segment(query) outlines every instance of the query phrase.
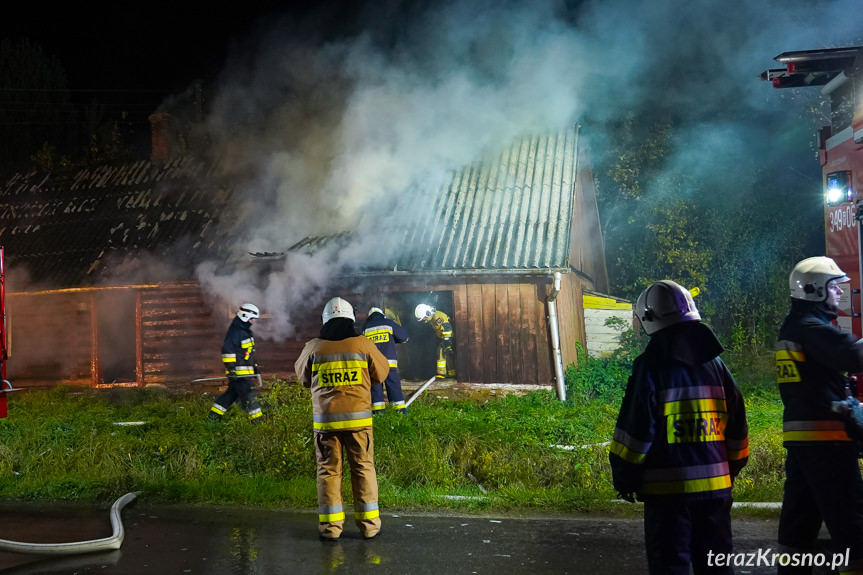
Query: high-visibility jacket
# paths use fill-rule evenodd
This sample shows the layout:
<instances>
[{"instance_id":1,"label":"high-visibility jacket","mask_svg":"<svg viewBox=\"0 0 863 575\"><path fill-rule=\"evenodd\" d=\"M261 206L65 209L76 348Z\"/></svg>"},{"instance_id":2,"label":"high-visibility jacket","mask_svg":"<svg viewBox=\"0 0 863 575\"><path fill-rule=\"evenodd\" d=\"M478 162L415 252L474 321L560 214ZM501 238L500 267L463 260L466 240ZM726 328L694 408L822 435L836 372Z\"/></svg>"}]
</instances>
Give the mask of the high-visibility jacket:
<instances>
[{"instance_id":1,"label":"high-visibility jacket","mask_svg":"<svg viewBox=\"0 0 863 575\"><path fill-rule=\"evenodd\" d=\"M439 338L443 340L450 340L453 335L453 329L448 315L443 312L436 310L427 321L432 327Z\"/></svg>"},{"instance_id":2,"label":"high-visibility jacket","mask_svg":"<svg viewBox=\"0 0 863 575\"><path fill-rule=\"evenodd\" d=\"M295 364L295 370L299 381L312 392L314 430L322 432L333 430L356 430L372 426L371 385L383 382L389 371L389 365L386 358L369 339L361 335L335 341L316 338L307 342Z\"/></svg>"},{"instance_id":3,"label":"high-visibility jacket","mask_svg":"<svg viewBox=\"0 0 863 575\"><path fill-rule=\"evenodd\" d=\"M792 309L780 328L776 353L777 381L784 407L783 420L783 438L785 446L804 445L820 445L824 442L850 442L842 416L831 410L832 402L846 399L846 385L850 394L855 392L843 372L856 372L862 370L855 346L857 338L836 328L831 322L837 315L820 303L792 300Z\"/></svg>"},{"instance_id":4,"label":"high-visibility jacket","mask_svg":"<svg viewBox=\"0 0 863 575\"><path fill-rule=\"evenodd\" d=\"M709 498L729 496L733 479L746 463L748 456L748 429L743 398L729 370L719 357L722 347L709 327L699 322L685 322L668 327L654 334L644 352L635 360L618 417L609 455L615 489L620 493L636 493L641 500L663 496L682 496L690 498Z\"/></svg>"},{"instance_id":5,"label":"high-visibility jacket","mask_svg":"<svg viewBox=\"0 0 863 575\"><path fill-rule=\"evenodd\" d=\"M251 331L251 323L242 321L239 317L235 317L228 329L221 349L222 359L227 375L232 376L253 375L255 372L256 362L254 354L255 341Z\"/></svg>"}]
</instances>

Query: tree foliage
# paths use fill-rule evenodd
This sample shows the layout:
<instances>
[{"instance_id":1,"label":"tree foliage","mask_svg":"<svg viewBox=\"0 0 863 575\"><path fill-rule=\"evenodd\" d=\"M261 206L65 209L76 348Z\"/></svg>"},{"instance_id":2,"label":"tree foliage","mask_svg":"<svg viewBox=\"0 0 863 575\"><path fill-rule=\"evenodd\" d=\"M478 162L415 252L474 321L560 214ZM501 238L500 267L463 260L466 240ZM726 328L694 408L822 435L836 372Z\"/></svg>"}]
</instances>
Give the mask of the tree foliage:
<instances>
[{"instance_id":1,"label":"tree foliage","mask_svg":"<svg viewBox=\"0 0 863 575\"><path fill-rule=\"evenodd\" d=\"M702 149L687 148L692 133L668 120L638 123L632 118L626 118L607 127L608 140L597 174L598 200L605 238L610 280L615 294L635 300L641 291L656 280L671 279L688 288L698 287L701 293L695 298L703 317L716 329L726 346L735 350L758 351L772 345L779 323L787 310L787 274L793 262L813 254L805 253L812 237L820 233L818 215L801 207L812 192L807 184L791 183L775 177L777 170L773 159L748 142L725 138L710 142L697 140Z\"/></svg>"}]
</instances>

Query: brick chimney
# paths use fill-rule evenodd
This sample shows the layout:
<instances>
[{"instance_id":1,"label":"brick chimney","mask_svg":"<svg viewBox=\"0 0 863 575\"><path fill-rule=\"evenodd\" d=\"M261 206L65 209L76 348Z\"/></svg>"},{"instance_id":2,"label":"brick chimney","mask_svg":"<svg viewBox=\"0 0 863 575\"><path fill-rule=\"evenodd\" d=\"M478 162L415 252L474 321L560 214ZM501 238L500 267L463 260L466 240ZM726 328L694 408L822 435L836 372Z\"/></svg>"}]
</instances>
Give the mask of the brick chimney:
<instances>
[{"instance_id":1,"label":"brick chimney","mask_svg":"<svg viewBox=\"0 0 863 575\"><path fill-rule=\"evenodd\" d=\"M152 148L151 155L151 163L158 165L163 165L169 162L179 151L177 148L179 132L178 131L178 120L169 114L157 112L150 115Z\"/></svg>"}]
</instances>

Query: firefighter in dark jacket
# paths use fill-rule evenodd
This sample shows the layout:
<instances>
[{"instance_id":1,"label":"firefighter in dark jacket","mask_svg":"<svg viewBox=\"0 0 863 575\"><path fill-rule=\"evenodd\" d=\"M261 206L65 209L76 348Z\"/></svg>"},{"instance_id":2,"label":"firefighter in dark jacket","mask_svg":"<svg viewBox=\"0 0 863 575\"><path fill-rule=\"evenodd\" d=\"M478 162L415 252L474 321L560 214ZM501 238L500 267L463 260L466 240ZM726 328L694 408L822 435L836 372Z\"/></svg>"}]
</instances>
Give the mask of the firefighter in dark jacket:
<instances>
[{"instance_id":1,"label":"firefighter in dark jacket","mask_svg":"<svg viewBox=\"0 0 863 575\"><path fill-rule=\"evenodd\" d=\"M248 414L249 420L257 422L262 416L261 406L257 400L257 393L255 385L259 379L259 372L254 353L254 339L251 328L255 320L260 317L259 309L251 303L244 303L239 309L228 329L221 349L222 359L228 381L227 390L215 400L208 417L214 420L221 420L233 403L239 401Z\"/></svg>"},{"instance_id":2,"label":"firefighter in dark jacket","mask_svg":"<svg viewBox=\"0 0 863 575\"><path fill-rule=\"evenodd\" d=\"M394 320L386 316L383 310L377 307L371 307L363 328L363 334L374 343L389 362L389 374L382 385L374 385L371 390L372 404L372 411L376 414L384 410L386 405L384 391L386 391L386 398L395 409L401 413L406 412L404 395L399 374L396 345L408 341L408 334L407 329Z\"/></svg>"},{"instance_id":3,"label":"firefighter in dark jacket","mask_svg":"<svg viewBox=\"0 0 863 575\"><path fill-rule=\"evenodd\" d=\"M343 530L345 518L341 488L343 471L343 448L349 463L354 505L354 521L365 539L374 538L381 528L374 456L371 401L371 385L380 384L388 375L389 366L386 358L369 339L355 332L355 318L352 307L347 301L336 296L325 305L322 315L323 326L319 337L307 342L294 366L299 382L311 389L312 399L314 439L317 463L318 529L321 540L337 541Z\"/></svg>"},{"instance_id":4,"label":"firefighter in dark jacket","mask_svg":"<svg viewBox=\"0 0 863 575\"><path fill-rule=\"evenodd\" d=\"M850 280L831 258L815 257L802 260L793 269L789 277L791 309L780 329L776 352L777 380L784 407L783 422L783 438L786 449L786 475L778 538L781 552L813 552L822 522L829 531L834 553L847 553L851 564L842 568L839 572L857 572L863 569L863 484L858 459L858 450L848 433L842 415L833 410L833 404L857 393L843 372L860 372L863 368L863 341L835 327L832 322L837 318L840 297L843 292L840 284ZM795 572L781 567L778 572ZM796 572L812 572L807 568Z\"/></svg>"},{"instance_id":5,"label":"firefighter in dark jacket","mask_svg":"<svg viewBox=\"0 0 863 575\"><path fill-rule=\"evenodd\" d=\"M748 459L748 430L743 399L731 373L719 356L723 348L710 328L703 323L689 291L672 281L664 280L653 284L640 295L636 304L636 314L650 340L644 351L634 362L610 447L610 459L614 487L622 499L644 501L644 525L648 567L651 574L689 574L691 565L695 573L733 573L732 568L709 568L708 552L729 553L733 550L730 518L732 482Z\"/></svg>"}]
</instances>

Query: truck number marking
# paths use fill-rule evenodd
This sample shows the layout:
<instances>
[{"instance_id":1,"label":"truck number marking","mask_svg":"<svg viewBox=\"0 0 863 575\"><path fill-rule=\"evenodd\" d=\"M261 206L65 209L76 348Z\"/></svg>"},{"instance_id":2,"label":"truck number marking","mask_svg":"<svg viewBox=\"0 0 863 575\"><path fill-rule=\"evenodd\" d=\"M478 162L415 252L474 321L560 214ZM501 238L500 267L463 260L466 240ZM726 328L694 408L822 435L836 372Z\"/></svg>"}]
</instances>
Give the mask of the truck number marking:
<instances>
[{"instance_id":1,"label":"truck number marking","mask_svg":"<svg viewBox=\"0 0 863 575\"><path fill-rule=\"evenodd\" d=\"M829 230L831 233L841 231L847 228L852 228L857 226L857 221L855 217L855 209L851 206L845 206L843 207L839 207L829 212L829 222L830 220Z\"/></svg>"}]
</instances>

